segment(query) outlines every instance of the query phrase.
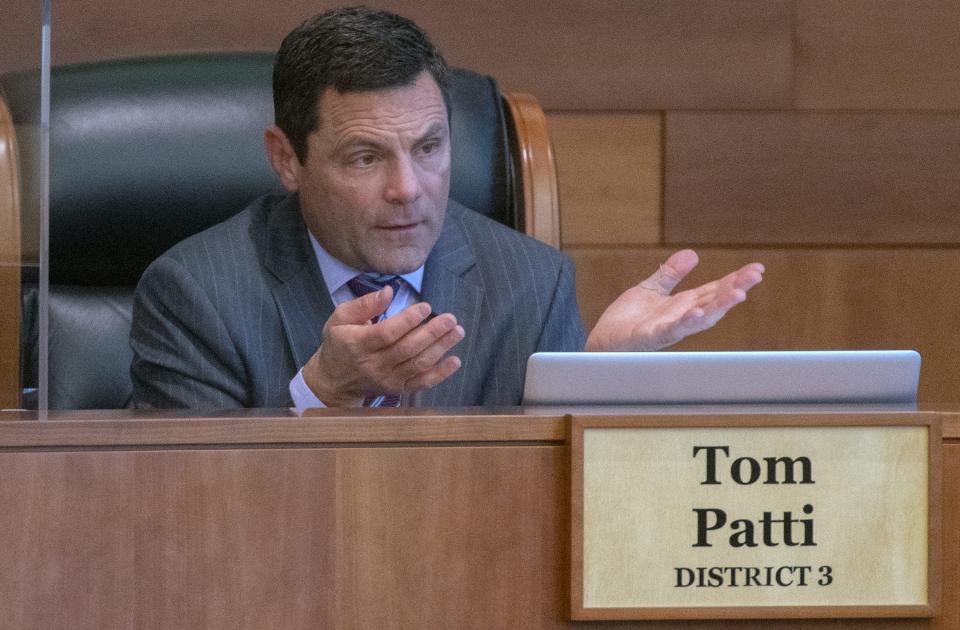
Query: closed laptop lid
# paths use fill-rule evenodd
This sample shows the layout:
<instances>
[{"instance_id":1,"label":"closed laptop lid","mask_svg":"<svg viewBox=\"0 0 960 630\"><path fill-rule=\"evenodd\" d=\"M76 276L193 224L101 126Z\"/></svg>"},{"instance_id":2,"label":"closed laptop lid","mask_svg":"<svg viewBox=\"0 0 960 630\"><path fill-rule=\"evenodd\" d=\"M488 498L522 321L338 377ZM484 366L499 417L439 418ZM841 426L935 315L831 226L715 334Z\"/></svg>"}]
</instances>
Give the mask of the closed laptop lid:
<instances>
[{"instance_id":1,"label":"closed laptop lid","mask_svg":"<svg viewBox=\"0 0 960 630\"><path fill-rule=\"evenodd\" d=\"M834 351L657 352L621 353L535 353L528 360L523 400L523 405L753 404L813 404L916 403L921 356L913 350L877 350L859 351Z\"/></svg>"}]
</instances>

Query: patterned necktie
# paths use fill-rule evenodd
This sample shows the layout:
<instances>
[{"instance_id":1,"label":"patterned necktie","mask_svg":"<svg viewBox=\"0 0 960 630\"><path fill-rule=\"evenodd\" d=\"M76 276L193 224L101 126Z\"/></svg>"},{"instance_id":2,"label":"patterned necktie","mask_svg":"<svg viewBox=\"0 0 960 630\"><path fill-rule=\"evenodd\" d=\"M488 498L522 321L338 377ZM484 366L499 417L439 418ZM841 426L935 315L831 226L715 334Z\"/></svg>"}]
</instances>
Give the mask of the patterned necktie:
<instances>
[{"instance_id":1,"label":"patterned necktie","mask_svg":"<svg viewBox=\"0 0 960 630\"><path fill-rule=\"evenodd\" d=\"M395 299L404 281L399 276L393 275L368 273L361 274L353 278L346 283L348 287L356 298L381 290L387 286L391 286L393 290L393 298ZM371 323L376 323L382 319L384 315L380 315L371 319Z\"/></svg>"},{"instance_id":2,"label":"patterned necktie","mask_svg":"<svg viewBox=\"0 0 960 630\"><path fill-rule=\"evenodd\" d=\"M393 297L396 298L404 281L398 276L392 275L367 273L358 275L346 283L354 296L358 298L372 292L378 291L389 285L393 290ZM370 396L364 399L363 407L399 407L401 399L399 392L374 396ZM371 323L376 323L384 318L385 313L371 319Z\"/></svg>"}]
</instances>

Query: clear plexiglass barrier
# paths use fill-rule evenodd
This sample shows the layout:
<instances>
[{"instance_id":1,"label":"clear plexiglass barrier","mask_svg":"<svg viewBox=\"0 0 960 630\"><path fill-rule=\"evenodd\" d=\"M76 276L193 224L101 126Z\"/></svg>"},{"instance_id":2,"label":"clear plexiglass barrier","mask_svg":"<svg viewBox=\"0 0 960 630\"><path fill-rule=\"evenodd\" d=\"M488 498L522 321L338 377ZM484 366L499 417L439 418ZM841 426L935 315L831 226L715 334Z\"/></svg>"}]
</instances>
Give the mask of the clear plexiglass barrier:
<instances>
[{"instance_id":1,"label":"clear plexiglass barrier","mask_svg":"<svg viewBox=\"0 0 960 630\"><path fill-rule=\"evenodd\" d=\"M19 408L46 409L46 321L46 248L49 166L49 126L50 0L44 0L31 10L21 9L0 27L4 39L11 43L4 46L0 60L0 409Z\"/></svg>"}]
</instances>

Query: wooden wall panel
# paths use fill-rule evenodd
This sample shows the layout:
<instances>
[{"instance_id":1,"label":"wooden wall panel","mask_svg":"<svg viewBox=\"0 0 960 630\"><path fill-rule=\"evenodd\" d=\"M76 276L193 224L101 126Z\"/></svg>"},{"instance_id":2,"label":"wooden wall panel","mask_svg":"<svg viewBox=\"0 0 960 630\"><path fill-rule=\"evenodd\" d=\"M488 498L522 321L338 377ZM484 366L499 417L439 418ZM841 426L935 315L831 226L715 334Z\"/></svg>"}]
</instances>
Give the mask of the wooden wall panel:
<instances>
[{"instance_id":1,"label":"wooden wall panel","mask_svg":"<svg viewBox=\"0 0 960 630\"><path fill-rule=\"evenodd\" d=\"M953 0L820 0L797 1L796 108L861 109L867 108L952 109L960 108L960 30L960 4Z\"/></svg>"},{"instance_id":2,"label":"wooden wall panel","mask_svg":"<svg viewBox=\"0 0 960 630\"><path fill-rule=\"evenodd\" d=\"M24 2L17 0L0 0L0 61L0 74L12 70L39 67L41 60L41 2Z\"/></svg>"},{"instance_id":3,"label":"wooden wall panel","mask_svg":"<svg viewBox=\"0 0 960 630\"><path fill-rule=\"evenodd\" d=\"M723 107L753 108L789 106L791 96L793 3L780 0L677 0L665 2L654 0L595 2L588 0L562 0L546 3L477 0L474 11L458 2L456 10L469 18L444 25L453 30L437 34L455 63L476 67L497 76L507 88L533 92L547 109L645 109Z\"/></svg>"},{"instance_id":4,"label":"wooden wall panel","mask_svg":"<svg viewBox=\"0 0 960 630\"><path fill-rule=\"evenodd\" d=\"M549 116L550 132L557 160L560 195L563 245L604 243L615 244L658 243L661 237L661 116L657 114L582 113L578 114L555 113Z\"/></svg>"},{"instance_id":5,"label":"wooden wall panel","mask_svg":"<svg viewBox=\"0 0 960 630\"><path fill-rule=\"evenodd\" d=\"M533 92L549 111L559 163L564 246L602 262L582 265L579 273L585 315L596 312L596 288L630 281L614 262L633 256L637 246L692 243L712 245L723 260L740 259L739 246L809 247L776 253L796 262L837 259L841 252L823 246L892 246L889 251L850 252L855 257L915 258L910 246L939 247L923 254L951 269L960 241L960 114L960 54L955 44L960 5L953 1L863 0L680 0L513 2L383 0L373 4L410 16L429 30L452 62L494 74L506 89ZM261 5L251 1L117 0L106 13L96 14L81 0L58 0L54 8L54 62L66 62L187 49L274 49L292 25L334 3ZM848 339L879 343L872 317L895 321L903 288L880 280L867 268L868 283L845 279L830 282L831 304L859 304L825 331L812 324L823 314L780 295L755 314L764 321L789 321L791 326L755 325L746 341L764 347L819 347ZM942 304L952 307L951 278L934 269L938 284L920 274L902 279L935 295L927 312L916 305L906 309L910 327L880 326L886 337L907 344L907 329L923 336L925 359L940 364L930 340L942 336L946 348L955 348ZM35 66L38 55L38 6L1 0L0 71ZM723 327L702 337L698 343L724 345ZM924 385L925 396L954 382L937 374L941 385ZM660 258L657 252L639 272L644 277ZM876 309L867 309L868 295L878 301ZM737 320L751 316L752 303ZM655 132L653 120L666 121Z\"/></svg>"},{"instance_id":6,"label":"wooden wall panel","mask_svg":"<svg viewBox=\"0 0 960 630\"><path fill-rule=\"evenodd\" d=\"M714 328L678 344L676 350L915 349L923 356L919 399L925 402L960 402L960 336L956 332L956 321L960 306L960 293L951 289L960 275L960 252L954 250L899 249L895 250L761 250L700 249L701 265L680 288L697 286L755 259L767 267L763 283L750 292L747 302L739 306ZM668 249L625 249L577 248L569 251L577 266L578 295L585 324L591 327L607 304L629 285L643 280L673 251Z\"/></svg>"},{"instance_id":7,"label":"wooden wall panel","mask_svg":"<svg viewBox=\"0 0 960 630\"><path fill-rule=\"evenodd\" d=\"M451 62L496 75L507 90L535 93L545 106L556 109L612 108L645 109L668 107L785 107L791 103L793 3L788 0L654 0L602 2L587 0L560 0L548 3L469 0L462 2L395 0L370 3L411 17L427 28ZM313 3L275 3L268 6L252 0L212 0L203 4L192 0L116 0L107 12L92 12L84 0L58 0L54 13L53 40L55 64L175 50L276 49L285 34L304 19L324 8L343 4L326 0ZM15 39L0 38L0 72L37 65L36 56L22 56L24 39L35 45L29 25L37 23L31 12L12 14L10 28L19 35Z\"/></svg>"},{"instance_id":8,"label":"wooden wall panel","mask_svg":"<svg viewBox=\"0 0 960 630\"><path fill-rule=\"evenodd\" d=\"M745 112L711 113L669 113L666 118L665 242L678 243L854 243L939 244L960 243L960 212L956 212L960 189L960 118L957 114Z\"/></svg>"}]
</instances>

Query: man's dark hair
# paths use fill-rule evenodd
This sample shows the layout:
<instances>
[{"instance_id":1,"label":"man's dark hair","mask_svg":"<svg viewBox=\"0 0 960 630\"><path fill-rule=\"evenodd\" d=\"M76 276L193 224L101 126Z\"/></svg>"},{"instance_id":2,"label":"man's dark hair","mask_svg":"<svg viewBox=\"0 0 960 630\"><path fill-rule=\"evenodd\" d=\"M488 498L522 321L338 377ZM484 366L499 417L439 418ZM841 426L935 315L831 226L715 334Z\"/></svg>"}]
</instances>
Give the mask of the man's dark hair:
<instances>
[{"instance_id":1,"label":"man's dark hair","mask_svg":"<svg viewBox=\"0 0 960 630\"><path fill-rule=\"evenodd\" d=\"M423 30L410 20L386 11L377 11L362 7L349 7L326 11L306 21L286 36L276 56L273 72L273 93L276 125L286 134L302 164L307 158L307 136L318 127L318 100L328 87L342 93L379 90L412 85L423 71L428 71L443 91L445 100L448 83L446 62Z\"/></svg>"}]
</instances>

